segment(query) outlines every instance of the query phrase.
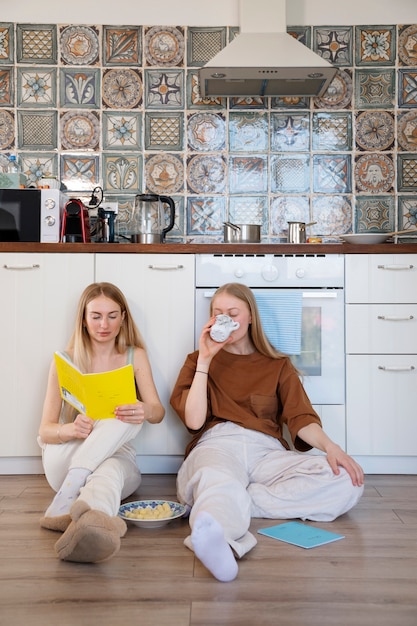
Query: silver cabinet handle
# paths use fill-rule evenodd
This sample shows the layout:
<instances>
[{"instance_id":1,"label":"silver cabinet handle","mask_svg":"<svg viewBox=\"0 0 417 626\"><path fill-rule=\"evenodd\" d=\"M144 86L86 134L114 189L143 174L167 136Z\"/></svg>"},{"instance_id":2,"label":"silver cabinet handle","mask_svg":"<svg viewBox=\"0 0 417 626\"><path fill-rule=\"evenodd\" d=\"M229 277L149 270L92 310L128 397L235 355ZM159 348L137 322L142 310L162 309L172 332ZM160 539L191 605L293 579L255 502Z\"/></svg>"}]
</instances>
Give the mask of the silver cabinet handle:
<instances>
[{"instance_id":1,"label":"silver cabinet handle","mask_svg":"<svg viewBox=\"0 0 417 626\"><path fill-rule=\"evenodd\" d=\"M412 366L378 366L378 369L385 371L412 371L416 368L415 367L411 365Z\"/></svg>"},{"instance_id":2,"label":"silver cabinet handle","mask_svg":"<svg viewBox=\"0 0 417 626\"><path fill-rule=\"evenodd\" d=\"M414 266L410 264L411 265L378 265L377 267L378 269L389 270L410 270L414 268Z\"/></svg>"},{"instance_id":3,"label":"silver cabinet handle","mask_svg":"<svg viewBox=\"0 0 417 626\"><path fill-rule=\"evenodd\" d=\"M148 265L148 268L154 270L175 270L182 269L185 267L184 266L180 264L178 265Z\"/></svg>"},{"instance_id":4,"label":"silver cabinet handle","mask_svg":"<svg viewBox=\"0 0 417 626\"><path fill-rule=\"evenodd\" d=\"M40 265L38 264L24 265L11 265L5 264L4 263L3 268L7 270L26 270L39 269Z\"/></svg>"},{"instance_id":5,"label":"silver cabinet handle","mask_svg":"<svg viewBox=\"0 0 417 626\"><path fill-rule=\"evenodd\" d=\"M413 320L414 316L413 315L405 316L406 317L398 316L389 316L379 315L378 314L377 319L387 321L406 321Z\"/></svg>"}]
</instances>

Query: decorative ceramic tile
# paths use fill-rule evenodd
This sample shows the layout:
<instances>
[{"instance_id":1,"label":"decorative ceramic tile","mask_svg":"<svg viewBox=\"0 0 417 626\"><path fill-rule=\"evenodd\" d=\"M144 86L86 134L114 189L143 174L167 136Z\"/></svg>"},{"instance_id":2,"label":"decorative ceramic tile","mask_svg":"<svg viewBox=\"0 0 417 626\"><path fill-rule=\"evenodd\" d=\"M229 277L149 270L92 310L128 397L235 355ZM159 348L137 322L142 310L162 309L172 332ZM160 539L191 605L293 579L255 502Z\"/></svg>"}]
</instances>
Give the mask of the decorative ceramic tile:
<instances>
[{"instance_id":1,"label":"decorative ceramic tile","mask_svg":"<svg viewBox=\"0 0 417 626\"><path fill-rule=\"evenodd\" d=\"M130 154L126 156L103 153L103 190L111 192L126 191L138 193L142 190L142 156Z\"/></svg>"},{"instance_id":2,"label":"decorative ceramic tile","mask_svg":"<svg viewBox=\"0 0 417 626\"><path fill-rule=\"evenodd\" d=\"M319 98L313 98L314 105L316 108L335 109L343 109L350 108L353 91L353 85L351 75L351 73L346 70L338 70L336 75L330 84L323 96Z\"/></svg>"},{"instance_id":3,"label":"decorative ceramic tile","mask_svg":"<svg viewBox=\"0 0 417 626\"><path fill-rule=\"evenodd\" d=\"M390 150L393 148L395 139L395 123L393 114L385 111L367 111L363 112L357 112L355 124L356 132L356 145L360 150L379 151Z\"/></svg>"},{"instance_id":4,"label":"decorative ceramic tile","mask_svg":"<svg viewBox=\"0 0 417 626\"><path fill-rule=\"evenodd\" d=\"M417 69L412 70L398 69L398 107L409 108L417 107Z\"/></svg>"},{"instance_id":5,"label":"decorative ceramic tile","mask_svg":"<svg viewBox=\"0 0 417 626\"><path fill-rule=\"evenodd\" d=\"M225 201L224 197L191 197L187 199L187 234L221 234L223 231L223 223L225 220Z\"/></svg>"},{"instance_id":6,"label":"decorative ceramic tile","mask_svg":"<svg viewBox=\"0 0 417 626\"><path fill-rule=\"evenodd\" d=\"M351 159L350 155L319 155L315 154L313 157L313 191L319 193L349 193L351 190Z\"/></svg>"},{"instance_id":7,"label":"decorative ceramic tile","mask_svg":"<svg viewBox=\"0 0 417 626\"><path fill-rule=\"evenodd\" d=\"M175 214L174 225L171 231L167 232L166 238L171 240L176 237L185 235L185 221L184 196L171 196L174 202L175 208Z\"/></svg>"},{"instance_id":8,"label":"decorative ceramic tile","mask_svg":"<svg viewBox=\"0 0 417 626\"><path fill-rule=\"evenodd\" d=\"M15 139L15 120L13 111L1 110L0 108L0 150L5 150L14 147Z\"/></svg>"},{"instance_id":9,"label":"decorative ceramic tile","mask_svg":"<svg viewBox=\"0 0 417 626\"><path fill-rule=\"evenodd\" d=\"M339 66L352 66L353 52L353 28L350 26L341 26L325 27L313 26L313 50L320 56L334 65Z\"/></svg>"},{"instance_id":10,"label":"decorative ceramic tile","mask_svg":"<svg viewBox=\"0 0 417 626\"><path fill-rule=\"evenodd\" d=\"M27 153L23 152L20 156L22 171L26 176L28 181L28 185L37 185L43 177L57 176L58 172L58 158L57 154L51 153L43 153L39 152L33 153Z\"/></svg>"},{"instance_id":11,"label":"decorative ceramic tile","mask_svg":"<svg viewBox=\"0 0 417 626\"><path fill-rule=\"evenodd\" d=\"M274 155L271 159L271 191L275 193L277 192L286 193L301 193L309 191L310 187L310 159L309 155L289 155Z\"/></svg>"},{"instance_id":12,"label":"decorative ceramic tile","mask_svg":"<svg viewBox=\"0 0 417 626\"><path fill-rule=\"evenodd\" d=\"M197 155L190 157L187 161L187 180L188 188L191 193L220 193L224 192L226 183L226 165L223 157L210 155Z\"/></svg>"},{"instance_id":13,"label":"decorative ceramic tile","mask_svg":"<svg viewBox=\"0 0 417 626\"><path fill-rule=\"evenodd\" d=\"M392 192L395 174L393 161L391 157L387 155L377 154L366 154L356 158L354 173L356 187L356 191L361 192L365 192L375 194L383 192Z\"/></svg>"},{"instance_id":14,"label":"decorative ceramic tile","mask_svg":"<svg viewBox=\"0 0 417 626\"><path fill-rule=\"evenodd\" d=\"M357 66L366 65L394 65L396 53L396 30L395 26L355 26L356 51L355 56Z\"/></svg>"},{"instance_id":15,"label":"decorative ceramic tile","mask_svg":"<svg viewBox=\"0 0 417 626\"><path fill-rule=\"evenodd\" d=\"M184 88L184 70L145 70L144 74L145 82L145 89L144 100L146 108L153 108L162 109L160 108L180 109L184 108L185 97Z\"/></svg>"},{"instance_id":16,"label":"decorative ceramic tile","mask_svg":"<svg viewBox=\"0 0 417 626\"><path fill-rule=\"evenodd\" d=\"M14 105L14 68L4 67L0 67L0 107L10 107Z\"/></svg>"},{"instance_id":17,"label":"decorative ceramic tile","mask_svg":"<svg viewBox=\"0 0 417 626\"><path fill-rule=\"evenodd\" d=\"M287 195L274 198L271 204L270 214L271 228L271 233L275 235L287 236L288 230L288 221L300 221L306 223L310 222L309 209L309 202L308 197L302 196L289 196Z\"/></svg>"},{"instance_id":18,"label":"decorative ceramic tile","mask_svg":"<svg viewBox=\"0 0 417 626\"><path fill-rule=\"evenodd\" d=\"M287 26L286 32L296 39L301 43L309 48L311 47L311 26Z\"/></svg>"},{"instance_id":19,"label":"decorative ceramic tile","mask_svg":"<svg viewBox=\"0 0 417 626\"><path fill-rule=\"evenodd\" d=\"M258 224L262 225L262 231L265 235L268 231L268 201L266 196L231 196L229 204L229 221L236 224Z\"/></svg>"},{"instance_id":20,"label":"decorative ceramic tile","mask_svg":"<svg viewBox=\"0 0 417 626\"><path fill-rule=\"evenodd\" d=\"M18 68L17 83L17 101L18 105L26 107L57 107L57 68L42 68Z\"/></svg>"},{"instance_id":21,"label":"decorative ceramic tile","mask_svg":"<svg viewBox=\"0 0 417 626\"><path fill-rule=\"evenodd\" d=\"M64 108L84 108L95 109L100 107L100 74L98 69L91 69L85 68L81 69L68 68L60 70L60 105Z\"/></svg>"},{"instance_id":22,"label":"decorative ceramic tile","mask_svg":"<svg viewBox=\"0 0 417 626\"><path fill-rule=\"evenodd\" d=\"M395 207L394 198L389 196L376 196L372 197L364 196L358 196L356 200L355 221L355 232L359 233L366 232L389 232L394 230L395 226Z\"/></svg>"},{"instance_id":23,"label":"decorative ceramic tile","mask_svg":"<svg viewBox=\"0 0 417 626\"><path fill-rule=\"evenodd\" d=\"M154 26L145 30L144 51L147 65L163 67L183 65L185 46L183 28L170 26Z\"/></svg>"},{"instance_id":24,"label":"decorative ceramic tile","mask_svg":"<svg viewBox=\"0 0 417 626\"><path fill-rule=\"evenodd\" d=\"M410 66L417 66L417 24L399 27L398 50L399 61L401 65Z\"/></svg>"},{"instance_id":25,"label":"decorative ceramic tile","mask_svg":"<svg viewBox=\"0 0 417 626\"><path fill-rule=\"evenodd\" d=\"M266 192L268 187L267 157L263 155L255 156L231 156L229 164L229 192L232 194L250 193L257 194L261 194Z\"/></svg>"},{"instance_id":26,"label":"decorative ceramic tile","mask_svg":"<svg viewBox=\"0 0 417 626\"><path fill-rule=\"evenodd\" d=\"M61 114L60 121L60 126L61 148L64 150L98 150L100 138L100 120L99 113L94 111L72 110Z\"/></svg>"},{"instance_id":27,"label":"decorative ceramic tile","mask_svg":"<svg viewBox=\"0 0 417 626\"><path fill-rule=\"evenodd\" d=\"M398 196L398 230L408 229L413 230L417 228L417 196Z\"/></svg>"},{"instance_id":28,"label":"decorative ceramic tile","mask_svg":"<svg viewBox=\"0 0 417 626\"><path fill-rule=\"evenodd\" d=\"M17 111L18 141L18 147L24 150L52 150L57 148L57 111Z\"/></svg>"},{"instance_id":29,"label":"decorative ceramic tile","mask_svg":"<svg viewBox=\"0 0 417 626\"><path fill-rule=\"evenodd\" d=\"M268 105L267 98L257 97L234 97L229 99L229 105L230 109L265 109Z\"/></svg>"},{"instance_id":30,"label":"decorative ceramic tile","mask_svg":"<svg viewBox=\"0 0 417 626\"><path fill-rule=\"evenodd\" d=\"M187 108L192 109L213 109L226 108L226 99L218 97L214 98L202 98L200 92L198 70L190 70L187 74Z\"/></svg>"},{"instance_id":31,"label":"decorative ceramic tile","mask_svg":"<svg viewBox=\"0 0 417 626\"><path fill-rule=\"evenodd\" d=\"M312 228L313 234L332 236L342 233L347 233L351 231L352 225L352 209L349 197L341 195L336 195L332 196L317 196L313 198L312 209L312 221L317 222Z\"/></svg>"},{"instance_id":32,"label":"decorative ceramic tile","mask_svg":"<svg viewBox=\"0 0 417 626\"><path fill-rule=\"evenodd\" d=\"M13 24L9 23L0 22L0 64L9 64L14 62L14 29Z\"/></svg>"},{"instance_id":33,"label":"decorative ceramic tile","mask_svg":"<svg viewBox=\"0 0 417 626\"><path fill-rule=\"evenodd\" d=\"M210 27L200 28L188 27L187 64L190 67L202 66L209 61L226 46L226 27Z\"/></svg>"},{"instance_id":34,"label":"decorative ceramic tile","mask_svg":"<svg viewBox=\"0 0 417 626\"><path fill-rule=\"evenodd\" d=\"M290 96L286 97L271 97L271 109L310 109L310 98L306 97L294 96Z\"/></svg>"},{"instance_id":35,"label":"decorative ceramic tile","mask_svg":"<svg viewBox=\"0 0 417 626\"><path fill-rule=\"evenodd\" d=\"M103 141L103 149L120 150L126 151L141 150L141 117L140 113L134 112L125 112L121 113L115 112L102 112Z\"/></svg>"},{"instance_id":36,"label":"decorative ceramic tile","mask_svg":"<svg viewBox=\"0 0 417 626\"><path fill-rule=\"evenodd\" d=\"M86 156L65 154L60 157L60 163L61 179L69 191L77 191L90 190L99 184L100 178L99 155L92 155Z\"/></svg>"},{"instance_id":37,"label":"decorative ceramic tile","mask_svg":"<svg viewBox=\"0 0 417 626\"><path fill-rule=\"evenodd\" d=\"M68 65L97 65L100 59L99 36L99 31L96 26L74 25L60 27L60 37L59 37L61 56L61 63Z\"/></svg>"},{"instance_id":38,"label":"decorative ceramic tile","mask_svg":"<svg viewBox=\"0 0 417 626\"><path fill-rule=\"evenodd\" d=\"M380 109L393 108L395 101L395 97L396 93L395 89L396 73L395 69L373 69L355 69L355 104L358 109Z\"/></svg>"},{"instance_id":39,"label":"decorative ceramic tile","mask_svg":"<svg viewBox=\"0 0 417 626\"><path fill-rule=\"evenodd\" d=\"M267 152L269 143L268 136L268 119L265 113L249 113L231 112L229 115L229 149L233 152Z\"/></svg>"},{"instance_id":40,"label":"decorative ceramic tile","mask_svg":"<svg viewBox=\"0 0 417 626\"><path fill-rule=\"evenodd\" d=\"M178 112L147 112L145 115L145 149L150 150L183 150L184 146L184 119L182 113Z\"/></svg>"},{"instance_id":41,"label":"decorative ceramic tile","mask_svg":"<svg viewBox=\"0 0 417 626\"><path fill-rule=\"evenodd\" d=\"M56 64L57 60L57 38L56 25L47 25L41 24L37 25L23 24L17 24L16 28L17 52L17 60L19 63L46 64Z\"/></svg>"},{"instance_id":42,"label":"decorative ceramic tile","mask_svg":"<svg viewBox=\"0 0 417 626\"><path fill-rule=\"evenodd\" d=\"M313 150L330 150L345 151L351 149L352 135L351 113L327 113L321 112L319 113L313 113L313 127L312 144Z\"/></svg>"},{"instance_id":43,"label":"decorative ceramic tile","mask_svg":"<svg viewBox=\"0 0 417 626\"><path fill-rule=\"evenodd\" d=\"M143 90L142 74L139 70L127 68L121 69L112 69L104 71L103 76L102 90L103 104L106 108L121 109L129 109L136 108L142 104Z\"/></svg>"},{"instance_id":44,"label":"decorative ceramic tile","mask_svg":"<svg viewBox=\"0 0 417 626\"><path fill-rule=\"evenodd\" d=\"M398 118L397 125L397 135L399 147L400 150L409 151L417 150L417 111L413 110L401 114Z\"/></svg>"},{"instance_id":45,"label":"decorative ceramic tile","mask_svg":"<svg viewBox=\"0 0 417 626\"><path fill-rule=\"evenodd\" d=\"M408 154L399 154L397 158L397 165L398 191L417 191L417 153L410 153Z\"/></svg>"},{"instance_id":46,"label":"decorative ceramic tile","mask_svg":"<svg viewBox=\"0 0 417 626\"><path fill-rule=\"evenodd\" d=\"M145 178L146 190L152 193L170 195L182 191L184 184L184 168L182 160L179 156L167 153L161 153L163 154L149 155L146 157L145 168Z\"/></svg>"},{"instance_id":47,"label":"decorative ceramic tile","mask_svg":"<svg viewBox=\"0 0 417 626\"><path fill-rule=\"evenodd\" d=\"M203 152L223 150L225 146L226 128L225 115L208 112L201 113L195 113L188 116L187 127L188 146L193 150Z\"/></svg>"},{"instance_id":48,"label":"decorative ceramic tile","mask_svg":"<svg viewBox=\"0 0 417 626\"><path fill-rule=\"evenodd\" d=\"M142 54L141 43L142 30L140 26L103 26L103 66L127 66L132 67L141 65Z\"/></svg>"},{"instance_id":49,"label":"decorative ceramic tile","mask_svg":"<svg viewBox=\"0 0 417 626\"><path fill-rule=\"evenodd\" d=\"M270 123L271 125L271 150L284 152L297 151L308 151L310 146L310 120L308 114L288 113L271 113Z\"/></svg>"}]
</instances>

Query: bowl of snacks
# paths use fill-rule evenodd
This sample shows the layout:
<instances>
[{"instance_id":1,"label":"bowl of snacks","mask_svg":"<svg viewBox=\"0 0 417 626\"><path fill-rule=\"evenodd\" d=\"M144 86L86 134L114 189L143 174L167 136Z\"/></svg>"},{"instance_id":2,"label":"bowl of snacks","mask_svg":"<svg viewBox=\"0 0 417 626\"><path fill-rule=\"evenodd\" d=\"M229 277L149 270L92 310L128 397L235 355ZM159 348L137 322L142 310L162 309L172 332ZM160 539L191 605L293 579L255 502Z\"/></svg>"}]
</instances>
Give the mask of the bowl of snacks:
<instances>
[{"instance_id":1,"label":"bowl of snacks","mask_svg":"<svg viewBox=\"0 0 417 626\"><path fill-rule=\"evenodd\" d=\"M143 500L125 503L119 507L119 516L126 521L140 527L149 528L155 528L164 526L177 519L183 516L186 510L185 506L177 502L162 500Z\"/></svg>"}]
</instances>

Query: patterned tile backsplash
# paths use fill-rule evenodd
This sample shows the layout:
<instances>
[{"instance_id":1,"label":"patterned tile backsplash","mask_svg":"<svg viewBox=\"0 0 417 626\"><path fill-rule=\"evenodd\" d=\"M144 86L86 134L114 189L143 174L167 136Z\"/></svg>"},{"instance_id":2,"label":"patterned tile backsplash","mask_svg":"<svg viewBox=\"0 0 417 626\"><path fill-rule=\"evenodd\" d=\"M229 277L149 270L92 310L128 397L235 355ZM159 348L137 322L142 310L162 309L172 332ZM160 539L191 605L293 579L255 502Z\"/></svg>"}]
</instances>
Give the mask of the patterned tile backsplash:
<instances>
[{"instance_id":1,"label":"patterned tile backsplash","mask_svg":"<svg viewBox=\"0 0 417 626\"><path fill-rule=\"evenodd\" d=\"M107 201L119 201L118 232L127 236L133 231L132 212L136 193L153 193L173 196L176 207L175 225L166 239L181 242L223 241L223 221L262 224L262 241L275 241L285 236L288 221L315 222L310 233L328 238L343 232L379 232L417 228L417 25L389 25L289 27L287 31L339 69L326 93L321 98L201 98L197 71L239 33L237 27L132 26L0 23L0 155L16 154L30 184L37 185L42 177L57 176L73 197L88 198L95 186L101 186Z\"/></svg>"}]
</instances>

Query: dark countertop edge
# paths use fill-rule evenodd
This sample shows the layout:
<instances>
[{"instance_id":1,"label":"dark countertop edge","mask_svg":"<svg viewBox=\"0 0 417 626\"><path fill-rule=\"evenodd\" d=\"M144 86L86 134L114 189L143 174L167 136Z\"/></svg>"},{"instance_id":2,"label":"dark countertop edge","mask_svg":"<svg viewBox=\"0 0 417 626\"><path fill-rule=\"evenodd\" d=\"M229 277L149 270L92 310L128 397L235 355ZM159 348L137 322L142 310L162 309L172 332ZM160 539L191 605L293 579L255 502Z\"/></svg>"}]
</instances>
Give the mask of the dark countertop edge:
<instances>
[{"instance_id":1,"label":"dark countertop edge","mask_svg":"<svg viewBox=\"0 0 417 626\"><path fill-rule=\"evenodd\" d=\"M387 243L367 245L363 244L331 243L321 244L231 244L216 243L202 244L178 244L174 243L152 244L111 244L89 243L32 243L0 242L0 252L29 253L87 253L162 254L268 254L282 255L307 254L408 254L417 253L417 245L412 243Z\"/></svg>"}]
</instances>

